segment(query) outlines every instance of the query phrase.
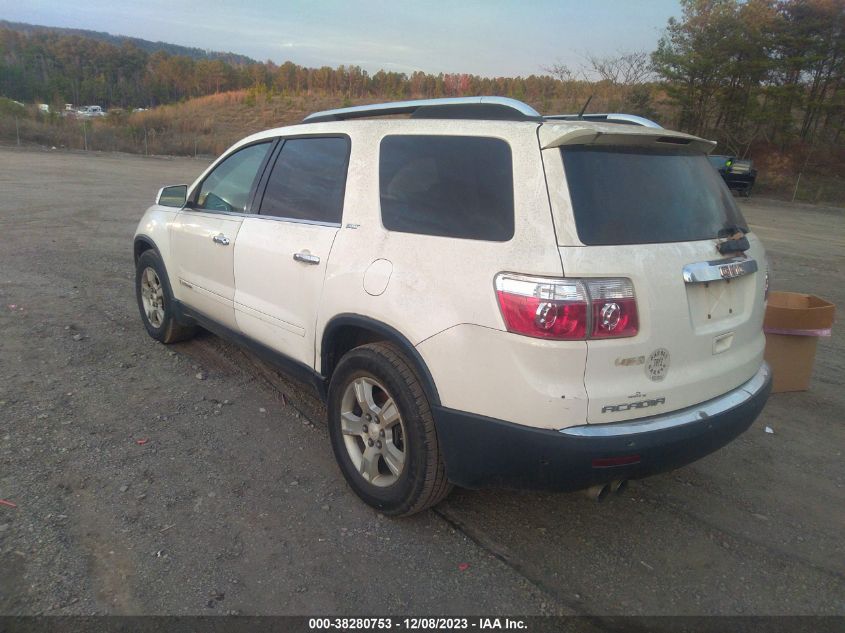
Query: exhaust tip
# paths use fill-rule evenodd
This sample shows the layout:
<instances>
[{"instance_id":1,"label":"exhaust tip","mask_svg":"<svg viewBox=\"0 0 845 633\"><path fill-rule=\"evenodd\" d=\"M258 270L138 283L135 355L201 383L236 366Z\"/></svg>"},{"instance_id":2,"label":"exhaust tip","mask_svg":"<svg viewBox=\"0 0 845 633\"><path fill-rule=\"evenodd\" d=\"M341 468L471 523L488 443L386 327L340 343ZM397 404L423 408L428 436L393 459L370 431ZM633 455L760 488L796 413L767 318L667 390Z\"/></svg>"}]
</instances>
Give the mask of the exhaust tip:
<instances>
[{"instance_id":1,"label":"exhaust tip","mask_svg":"<svg viewBox=\"0 0 845 633\"><path fill-rule=\"evenodd\" d=\"M617 480L609 483L610 491L616 493L623 493L627 489L628 485L628 480Z\"/></svg>"},{"instance_id":2,"label":"exhaust tip","mask_svg":"<svg viewBox=\"0 0 845 633\"><path fill-rule=\"evenodd\" d=\"M610 484L598 484L587 488L584 492L587 497L595 501L600 502L604 500L611 491Z\"/></svg>"}]
</instances>

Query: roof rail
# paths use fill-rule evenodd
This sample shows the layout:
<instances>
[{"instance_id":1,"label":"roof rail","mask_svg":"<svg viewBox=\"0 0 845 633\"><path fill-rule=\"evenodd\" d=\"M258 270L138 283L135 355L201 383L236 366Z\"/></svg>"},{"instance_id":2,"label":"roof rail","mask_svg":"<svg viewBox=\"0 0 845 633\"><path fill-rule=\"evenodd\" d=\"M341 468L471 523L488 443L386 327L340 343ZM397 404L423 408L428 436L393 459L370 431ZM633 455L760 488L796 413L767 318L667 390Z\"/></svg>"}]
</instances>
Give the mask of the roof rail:
<instances>
[{"instance_id":1,"label":"roof rail","mask_svg":"<svg viewBox=\"0 0 845 633\"><path fill-rule=\"evenodd\" d=\"M303 119L303 123L309 123L402 114L410 114L417 118L478 119L510 120L523 121L527 120L542 121L541 115L529 105L514 99L492 96L477 96L473 97L442 98L383 103L329 110L310 114Z\"/></svg>"},{"instance_id":2,"label":"roof rail","mask_svg":"<svg viewBox=\"0 0 845 633\"><path fill-rule=\"evenodd\" d=\"M583 120L595 122L602 122L624 124L630 124L653 128L663 128L657 123L649 119L635 115L620 113L603 113L599 114L585 114L581 115L575 114L547 115L543 119L552 120L561 120L570 121Z\"/></svg>"}]
</instances>

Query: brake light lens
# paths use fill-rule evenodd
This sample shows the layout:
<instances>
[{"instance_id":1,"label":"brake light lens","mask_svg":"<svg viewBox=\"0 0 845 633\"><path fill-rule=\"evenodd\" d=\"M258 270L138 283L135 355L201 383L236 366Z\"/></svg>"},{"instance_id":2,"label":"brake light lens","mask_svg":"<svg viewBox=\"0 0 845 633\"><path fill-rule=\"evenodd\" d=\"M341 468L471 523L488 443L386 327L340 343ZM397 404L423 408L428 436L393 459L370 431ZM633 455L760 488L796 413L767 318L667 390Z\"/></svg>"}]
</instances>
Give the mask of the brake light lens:
<instances>
[{"instance_id":1,"label":"brake light lens","mask_svg":"<svg viewBox=\"0 0 845 633\"><path fill-rule=\"evenodd\" d=\"M546 338L558 340L579 340L585 338L588 324L588 301L584 285L578 280L534 278L515 275L499 274L496 279L496 289L500 307L507 327L509 331L539 338Z\"/></svg>"},{"instance_id":2,"label":"brake light lens","mask_svg":"<svg viewBox=\"0 0 845 633\"><path fill-rule=\"evenodd\" d=\"M623 278L605 279L557 279L532 277L508 273L502 273L496 276L495 284L498 301L508 331L528 336L556 340L584 340L588 338L614 338L634 336L638 330L638 318L636 302L631 281Z\"/></svg>"}]
</instances>

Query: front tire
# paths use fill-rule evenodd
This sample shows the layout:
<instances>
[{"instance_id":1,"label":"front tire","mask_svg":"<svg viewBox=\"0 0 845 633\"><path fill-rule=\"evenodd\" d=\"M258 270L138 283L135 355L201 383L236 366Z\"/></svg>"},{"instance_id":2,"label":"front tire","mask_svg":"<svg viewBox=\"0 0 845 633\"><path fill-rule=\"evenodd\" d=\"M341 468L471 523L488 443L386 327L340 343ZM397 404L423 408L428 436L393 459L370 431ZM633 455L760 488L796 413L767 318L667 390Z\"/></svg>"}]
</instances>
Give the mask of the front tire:
<instances>
[{"instance_id":1,"label":"front tire","mask_svg":"<svg viewBox=\"0 0 845 633\"><path fill-rule=\"evenodd\" d=\"M355 348L343 357L332 375L328 397L329 431L333 451L343 474L352 489L363 501L387 515L406 516L422 511L440 502L452 489L448 482L430 407L416 374L408 361L398 348L388 343L374 343Z\"/></svg>"},{"instance_id":2,"label":"front tire","mask_svg":"<svg viewBox=\"0 0 845 633\"><path fill-rule=\"evenodd\" d=\"M175 311L175 304L168 278L162 260L154 250L147 250L142 253L136 265L136 297L143 322L147 331L151 337L165 344L173 343L191 338L195 332L195 327L177 322Z\"/></svg>"}]
</instances>

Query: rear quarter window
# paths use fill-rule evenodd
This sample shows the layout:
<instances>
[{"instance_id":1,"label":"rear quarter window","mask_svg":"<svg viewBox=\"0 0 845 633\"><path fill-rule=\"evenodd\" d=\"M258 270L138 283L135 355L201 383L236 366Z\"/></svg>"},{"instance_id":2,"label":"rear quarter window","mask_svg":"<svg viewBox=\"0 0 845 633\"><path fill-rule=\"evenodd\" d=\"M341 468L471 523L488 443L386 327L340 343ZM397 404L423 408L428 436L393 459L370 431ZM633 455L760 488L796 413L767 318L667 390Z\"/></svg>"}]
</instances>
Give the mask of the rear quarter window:
<instances>
[{"instance_id":1,"label":"rear quarter window","mask_svg":"<svg viewBox=\"0 0 845 633\"><path fill-rule=\"evenodd\" d=\"M706 240L733 233L737 227L747 231L747 225L723 180L704 154L680 151L635 147L575 146L560 149L562 156L579 239L586 245L617 245Z\"/></svg>"},{"instance_id":2,"label":"rear quarter window","mask_svg":"<svg viewBox=\"0 0 845 633\"><path fill-rule=\"evenodd\" d=\"M393 231L478 240L507 241L514 235L513 171L511 149L507 142L497 138L463 136L391 135L382 140L380 148L379 173L382 222L386 229Z\"/></svg>"}]
</instances>

